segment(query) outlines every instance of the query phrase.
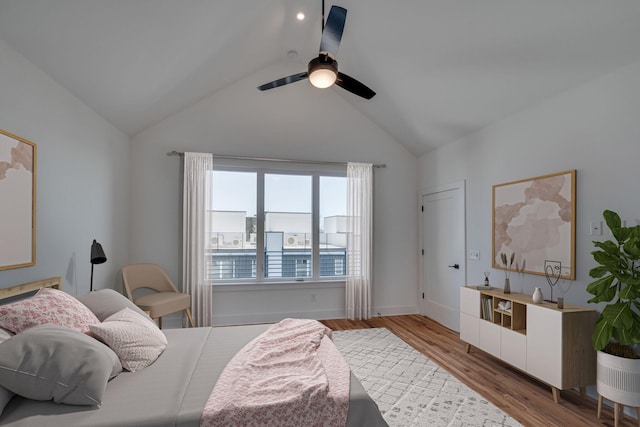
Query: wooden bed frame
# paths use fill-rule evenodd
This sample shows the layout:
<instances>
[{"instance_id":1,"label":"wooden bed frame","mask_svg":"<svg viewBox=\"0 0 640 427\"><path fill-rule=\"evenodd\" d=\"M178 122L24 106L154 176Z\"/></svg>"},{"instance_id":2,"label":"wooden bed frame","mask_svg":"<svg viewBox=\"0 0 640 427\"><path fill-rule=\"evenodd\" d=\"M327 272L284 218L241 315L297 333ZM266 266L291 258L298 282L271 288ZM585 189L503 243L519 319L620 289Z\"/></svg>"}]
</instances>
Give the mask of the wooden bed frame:
<instances>
[{"instance_id":1,"label":"wooden bed frame","mask_svg":"<svg viewBox=\"0 0 640 427\"><path fill-rule=\"evenodd\" d=\"M61 290L62 284L61 277L53 277L37 281L14 286L8 288L0 289L0 301L18 296L36 291L43 287L47 287L56 289Z\"/></svg>"}]
</instances>

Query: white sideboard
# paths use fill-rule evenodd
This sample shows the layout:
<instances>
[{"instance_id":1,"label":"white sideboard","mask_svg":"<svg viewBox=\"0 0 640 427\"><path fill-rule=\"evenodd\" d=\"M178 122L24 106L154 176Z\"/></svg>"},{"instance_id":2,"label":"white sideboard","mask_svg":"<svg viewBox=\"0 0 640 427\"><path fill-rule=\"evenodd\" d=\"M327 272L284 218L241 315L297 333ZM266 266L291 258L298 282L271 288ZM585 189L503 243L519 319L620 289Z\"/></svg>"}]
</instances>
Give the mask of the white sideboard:
<instances>
[{"instance_id":1,"label":"white sideboard","mask_svg":"<svg viewBox=\"0 0 640 427\"><path fill-rule=\"evenodd\" d=\"M467 352L474 346L494 356L551 386L554 401L559 403L559 390L577 388L584 394L586 386L596 382L596 354L590 342L597 315L596 310L572 305L565 305L563 309L558 309L555 303L545 302L538 304L534 303L530 295L518 293L505 294L502 290L480 286L461 287L460 298L460 338L467 343ZM507 310L501 309L508 300L511 307Z\"/></svg>"}]
</instances>

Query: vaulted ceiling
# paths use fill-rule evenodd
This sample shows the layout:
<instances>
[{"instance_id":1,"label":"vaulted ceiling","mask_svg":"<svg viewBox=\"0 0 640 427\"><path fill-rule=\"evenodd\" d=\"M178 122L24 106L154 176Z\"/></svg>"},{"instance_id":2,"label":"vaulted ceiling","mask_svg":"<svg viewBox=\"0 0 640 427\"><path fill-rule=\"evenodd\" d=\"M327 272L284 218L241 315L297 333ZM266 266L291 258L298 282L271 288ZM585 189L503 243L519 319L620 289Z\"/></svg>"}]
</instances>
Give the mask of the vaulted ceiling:
<instances>
[{"instance_id":1,"label":"vaulted ceiling","mask_svg":"<svg viewBox=\"0 0 640 427\"><path fill-rule=\"evenodd\" d=\"M640 60L640 0L355 0L327 1L326 10L335 3L348 9L346 25L338 56L340 70L363 82L378 93L372 100L364 100L336 87L325 90L334 91L418 156L564 91L569 90L621 67ZM63 86L122 131L132 136L153 124L242 79L255 87L265 82L262 70L278 63L288 63L293 71L306 71L307 62L318 54L321 26L321 0L0 0L0 37ZM273 91L295 91L310 83L303 81ZM304 21L296 20L298 10L307 14Z\"/></svg>"}]
</instances>

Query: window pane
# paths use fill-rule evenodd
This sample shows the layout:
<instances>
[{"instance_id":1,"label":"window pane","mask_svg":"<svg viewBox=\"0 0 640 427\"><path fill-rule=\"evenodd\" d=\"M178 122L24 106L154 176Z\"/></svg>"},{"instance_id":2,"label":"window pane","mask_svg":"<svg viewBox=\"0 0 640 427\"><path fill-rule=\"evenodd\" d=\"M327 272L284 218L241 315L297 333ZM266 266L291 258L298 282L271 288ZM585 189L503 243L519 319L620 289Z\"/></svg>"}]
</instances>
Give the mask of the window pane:
<instances>
[{"instance_id":1,"label":"window pane","mask_svg":"<svg viewBox=\"0 0 640 427\"><path fill-rule=\"evenodd\" d=\"M265 174L265 276L269 278L283 277L290 278L307 278L312 276L312 176L302 175Z\"/></svg>"},{"instance_id":2,"label":"window pane","mask_svg":"<svg viewBox=\"0 0 640 427\"><path fill-rule=\"evenodd\" d=\"M210 279L227 280L256 278L256 212L257 172L214 171L210 173L212 198L207 212L206 227L207 237L206 241L207 261L207 274Z\"/></svg>"},{"instance_id":3,"label":"window pane","mask_svg":"<svg viewBox=\"0 0 640 427\"><path fill-rule=\"evenodd\" d=\"M346 192L347 190L345 177L334 177L320 176L320 183L320 275L321 277L340 276L345 276L346 252Z\"/></svg>"}]
</instances>

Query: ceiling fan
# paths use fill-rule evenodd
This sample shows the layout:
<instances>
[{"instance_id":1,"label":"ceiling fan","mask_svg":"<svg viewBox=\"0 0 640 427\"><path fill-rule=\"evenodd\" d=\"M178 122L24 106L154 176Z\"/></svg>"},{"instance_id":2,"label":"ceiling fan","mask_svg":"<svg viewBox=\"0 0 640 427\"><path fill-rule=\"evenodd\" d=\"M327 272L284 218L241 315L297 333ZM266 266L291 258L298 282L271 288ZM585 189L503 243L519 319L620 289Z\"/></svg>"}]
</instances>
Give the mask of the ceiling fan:
<instances>
[{"instance_id":1,"label":"ceiling fan","mask_svg":"<svg viewBox=\"0 0 640 427\"><path fill-rule=\"evenodd\" d=\"M311 60L308 65L308 71L284 77L262 85L257 88L262 91L267 90L309 78L312 85L318 88L327 88L335 84L352 93L369 100L377 94L358 80L338 71L337 52L341 41L346 19L347 10L339 6L332 6L325 24L324 19L324 0L322 6L322 35L318 57Z\"/></svg>"}]
</instances>

